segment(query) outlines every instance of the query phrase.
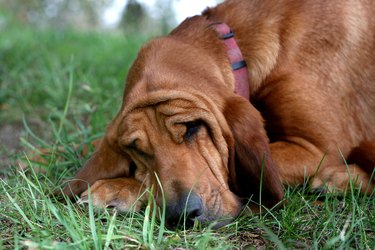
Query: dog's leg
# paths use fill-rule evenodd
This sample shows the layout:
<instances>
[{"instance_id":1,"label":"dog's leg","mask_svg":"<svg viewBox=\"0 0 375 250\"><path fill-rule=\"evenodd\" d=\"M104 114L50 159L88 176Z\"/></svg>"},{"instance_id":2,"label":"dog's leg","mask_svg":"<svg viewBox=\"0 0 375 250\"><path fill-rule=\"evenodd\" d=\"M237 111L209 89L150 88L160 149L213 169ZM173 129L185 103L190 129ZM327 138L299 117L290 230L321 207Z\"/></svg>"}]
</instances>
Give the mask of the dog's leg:
<instances>
[{"instance_id":1,"label":"dog's leg","mask_svg":"<svg viewBox=\"0 0 375 250\"><path fill-rule=\"evenodd\" d=\"M324 153L315 148L311 145L307 145L306 143L302 142L303 146L300 144L281 141L279 142L275 142L270 144L271 154L278 167L281 181L285 184L292 185L297 185L303 183L304 179L307 177L313 176L316 172L319 165L324 156Z\"/></svg>"},{"instance_id":2,"label":"dog's leg","mask_svg":"<svg viewBox=\"0 0 375 250\"><path fill-rule=\"evenodd\" d=\"M370 174L366 172L355 164L351 164L346 167L339 156L333 158L332 155L326 154L307 142L302 140L298 140L294 138L294 143L284 142L275 142L270 145L272 156L278 167L281 181L285 184L294 185L302 184L307 177L312 181L312 188L318 188L325 185L329 189L344 191L346 187L349 187L351 179L356 188L360 188L362 192L368 191L371 192L374 188L374 183L371 183Z\"/></svg>"},{"instance_id":3,"label":"dog's leg","mask_svg":"<svg viewBox=\"0 0 375 250\"><path fill-rule=\"evenodd\" d=\"M342 192L346 190L350 190L351 187L358 189L363 193L370 193L374 190L375 184L370 180L370 175L361 168L354 164L347 165L344 164L340 165L331 165L328 167L324 167L313 179L311 185L313 190L322 187L331 191L337 191Z\"/></svg>"}]
</instances>

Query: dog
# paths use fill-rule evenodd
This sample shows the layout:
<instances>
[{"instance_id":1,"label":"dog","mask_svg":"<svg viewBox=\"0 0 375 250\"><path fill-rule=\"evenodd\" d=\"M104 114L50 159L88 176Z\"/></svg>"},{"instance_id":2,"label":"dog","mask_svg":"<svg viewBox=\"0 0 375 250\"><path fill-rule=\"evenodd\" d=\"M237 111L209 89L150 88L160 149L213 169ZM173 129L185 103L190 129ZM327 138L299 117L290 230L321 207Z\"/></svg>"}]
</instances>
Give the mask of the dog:
<instances>
[{"instance_id":1,"label":"dog","mask_svg":"<svg viewBox=\"0 0 375 250\"><path fill-rule=\"evenodd\" d=\"M201 15L188 18L168 35L151 40L140 51L128 74L121 109L110 124L96 151L63 192L70 197L81 194L81 201L87 201L89 184L93 204L99 207L115 207L118 211L139 210L146 198L138 198L144 190L153 187L158 206L166 202L166 223L174 227L184 213L189 224L196 220L202 223L216 222L218 227L224 225L237 216L248 199L268 207L277 206L283 199L283 185L299 185L308 180L313 188L323 188L333 191L344 191L350 183L363 192L374 191L374 180L371 176L375 163L375 31L375 2L370 0L355 1L295 0L229 0L213 8L207 8Z\"/></svg>"}]
</instances>

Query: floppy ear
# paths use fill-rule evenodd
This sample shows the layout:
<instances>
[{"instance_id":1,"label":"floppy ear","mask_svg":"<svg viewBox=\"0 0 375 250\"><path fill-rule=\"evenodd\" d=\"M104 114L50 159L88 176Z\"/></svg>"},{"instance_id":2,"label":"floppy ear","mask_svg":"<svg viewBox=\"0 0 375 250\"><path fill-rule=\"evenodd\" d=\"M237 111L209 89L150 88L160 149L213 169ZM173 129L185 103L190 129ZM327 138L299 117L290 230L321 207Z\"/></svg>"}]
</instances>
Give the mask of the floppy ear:
<instances>
[{"instance_id":1,"label":"floppy ear","mask_svg":"<svg viewBox=\"0 0 375 250\"><path fill-rule=\"evenodd\" d=\"M231 154L229 162L229 167L231 174L231 183L238 195L244 197L252 197L252 200L260 198L260 186L262 191L261 194L262 204L270 206L274 205L282 199L283 195L283 191L277 168L272 159L267 135L263 125L263 120L260 114L247 100L242 97L234 95L227 99L225 104L224 115L231 130L234 141L234 145L230 148Z\"/></svg>"},{"instance_id":2,"label":"floppy ear","mask_svg":"<svg viewBox=\"0 0 375 250\"><path fill-rule=\"evenodd\" d=\"M88 188L88 185L92 185L95 181L102 179L114 178L119 177L126 177L130 175L130 171L131 158L127 154L118 152L117 153L115 149L111 148L106 138L103 138L100 142L95 153L91 157L86 163L78 172L75 176L73 180L69 181L63 189L64 194L71 198L75 195L79 195Z\"/></svg>"}]
</instances>

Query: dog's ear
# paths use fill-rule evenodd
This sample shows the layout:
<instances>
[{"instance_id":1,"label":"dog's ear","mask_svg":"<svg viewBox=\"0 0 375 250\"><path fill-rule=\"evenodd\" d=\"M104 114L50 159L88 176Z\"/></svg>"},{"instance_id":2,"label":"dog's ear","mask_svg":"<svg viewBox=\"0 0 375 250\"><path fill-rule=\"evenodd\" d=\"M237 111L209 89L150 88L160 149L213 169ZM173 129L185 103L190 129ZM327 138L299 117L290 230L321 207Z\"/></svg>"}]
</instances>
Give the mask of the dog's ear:
<instances>
[{"instance_id":1,"label":"dog's ear","mask_svg":"<svg viewBox=\"0 0 375 250\"><path fill-rule=\"evenodd\" d=\"M102 179L114 178L119 177L129 177L131 170L131 158L126 154L118 151L109 145L107 138L103 138L98 144L97 149L95 152L82 168L80 169L73 179L74 180L69 181L63 189L63 193L69 197L69 198L73 198L74 195L79 195L88 188L88 185L92 185L95 181Z\"/></svg>"},{"instance_id":2,"label":"dog's ear","mask_svg":"<svg viewBox=\"0 0 375 250\"><path fill-rule=\"evenodd\" d=\"M273 206L283 198L283 188L279 176L277 167L272 159L268 140L261 115L245 98L235 95L226 99L225 108L223 113L231 130L234 141L234 145L230 146L230 155L229 164L231 183L238 195L242 197L251 197L256 200L260 198L260 189L262 204Z\"/></svg>"}]
</instances>

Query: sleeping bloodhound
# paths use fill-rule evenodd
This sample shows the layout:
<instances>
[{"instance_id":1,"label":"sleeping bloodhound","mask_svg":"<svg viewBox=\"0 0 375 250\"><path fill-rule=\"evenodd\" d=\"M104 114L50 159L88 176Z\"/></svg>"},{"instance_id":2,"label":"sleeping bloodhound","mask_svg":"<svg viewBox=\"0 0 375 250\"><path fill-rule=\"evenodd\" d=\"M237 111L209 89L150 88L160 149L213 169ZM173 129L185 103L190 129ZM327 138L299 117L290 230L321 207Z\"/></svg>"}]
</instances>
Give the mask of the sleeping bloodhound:
<instances>
[{"instance_id":1,"label":"sleeping bloodhound","mask_svg":"<svg viewBox=\"0 0 375 250\"><path fill-rule=\"evenodd\" d=\"M133 207L139 209L146 198L137 199L144 189L153 186L157 202L160 206L164 197L166 204L166 222L174 227L185 210L187 223L196 220L205 224L218 220L216 226L224 225L239 213L248 199L272 207L283 199L283 184L298 185L309 179L312 188L341 191L346 189L351 180L363 192L374 190L374 180L371 176L375 163L375 1L369 0L280 0L229 0L215 7L206 9L201 15L188 18L168 35L151 40L140 51L127 76L126 87L121 110L109 125L106 133L92 157L63 191L67 196L81 195L81 201L87 201L87 184L91 185L93 204L100 207L110 206L124 212Z\"/></svg>"}]
</instances>

